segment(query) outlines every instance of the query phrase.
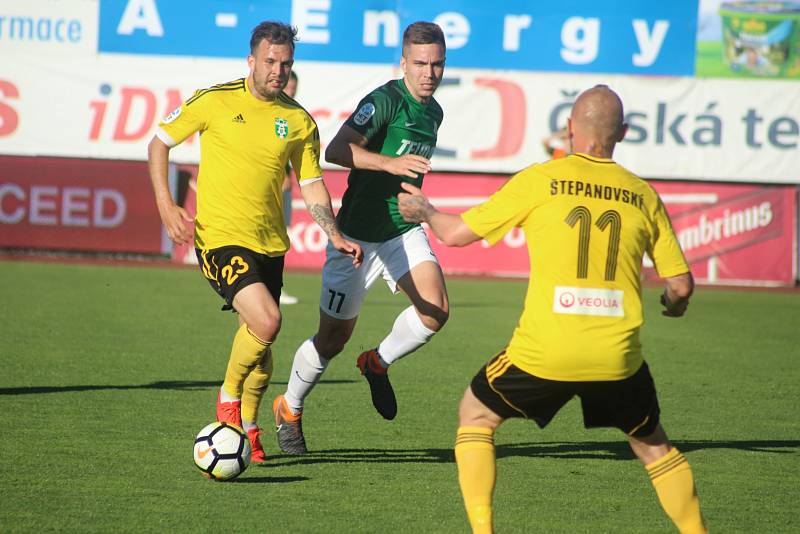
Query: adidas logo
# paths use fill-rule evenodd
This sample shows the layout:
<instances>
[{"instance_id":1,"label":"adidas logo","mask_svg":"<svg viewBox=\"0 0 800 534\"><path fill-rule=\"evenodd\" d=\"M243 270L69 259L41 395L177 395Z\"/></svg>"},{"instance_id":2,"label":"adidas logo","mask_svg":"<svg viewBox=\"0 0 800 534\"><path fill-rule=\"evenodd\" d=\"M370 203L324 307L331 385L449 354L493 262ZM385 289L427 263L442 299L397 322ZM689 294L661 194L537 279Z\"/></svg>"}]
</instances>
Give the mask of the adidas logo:
<instances>
[{"instance_id":1,"label":"adidas logo","mask_svg":"<svg viewBox=\"0 0 800 534\"><path fill-rule=\"evenodd\" d=\"M233 117L232 121L238 123L242 124L246 123L241 113L240 113Z\"/></svg>"}]
</instances>

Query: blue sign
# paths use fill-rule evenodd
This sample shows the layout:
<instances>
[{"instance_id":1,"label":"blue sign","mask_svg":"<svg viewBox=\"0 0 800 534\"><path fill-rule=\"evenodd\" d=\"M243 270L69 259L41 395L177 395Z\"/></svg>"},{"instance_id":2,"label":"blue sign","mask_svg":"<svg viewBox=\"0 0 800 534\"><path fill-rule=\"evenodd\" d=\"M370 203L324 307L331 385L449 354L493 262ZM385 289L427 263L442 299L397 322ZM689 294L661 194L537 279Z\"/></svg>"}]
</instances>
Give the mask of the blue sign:
<instances>
[{"instance_id":1,"label":"blue sign","mask_svg":"<svg viewBox=\"0 0 800 534\"><path fill-rule=\"evenodd\" d=\"M452 67L538 71L619 73L654 75L692 75L694 71L698 0L655 2L648 0L554 0L550 2L523 0L488 2L484 0L451 0L442 3L423 0L378 0L355 2L348 0L276 0L259 2L239 0L200 2L185 0L100 0L99 52L242 58L249 53L250 30L262 20L286 21L299 29L296 59L356 63L398 63L403 29L416 20L438 22L447 36L447 65Z\"/></svg>"}]
</instances>

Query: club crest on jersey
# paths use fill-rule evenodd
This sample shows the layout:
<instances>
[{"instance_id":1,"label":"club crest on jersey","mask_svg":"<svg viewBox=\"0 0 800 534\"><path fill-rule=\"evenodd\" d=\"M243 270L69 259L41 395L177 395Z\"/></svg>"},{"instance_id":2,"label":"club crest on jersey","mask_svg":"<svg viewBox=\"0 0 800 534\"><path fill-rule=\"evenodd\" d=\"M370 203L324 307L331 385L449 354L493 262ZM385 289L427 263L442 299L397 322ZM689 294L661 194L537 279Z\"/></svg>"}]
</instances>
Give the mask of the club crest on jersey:
<instances>
[{"instance_id":1,"label":"club crest on jersey","mask_svg":"<svg viewBox=\"0 0 800 534\"><path fill-rule=\"evenodd\" d=\"M367 123L374 114L376 110L374 104L370 103L366 103L358 110L353 119L356 125L361 126Z\"/></svg>"},{"instance_id":2,"label":"club crest on jersey","mask_svg":"<svg viewBox=\"0 0 800 534\"><path fill-rule=\"evenodd\" d=\"M281 139L285 139L288 135L288 120L280 118L275 118L275 132L277 136Z\"/></svg>"}]
</instances>

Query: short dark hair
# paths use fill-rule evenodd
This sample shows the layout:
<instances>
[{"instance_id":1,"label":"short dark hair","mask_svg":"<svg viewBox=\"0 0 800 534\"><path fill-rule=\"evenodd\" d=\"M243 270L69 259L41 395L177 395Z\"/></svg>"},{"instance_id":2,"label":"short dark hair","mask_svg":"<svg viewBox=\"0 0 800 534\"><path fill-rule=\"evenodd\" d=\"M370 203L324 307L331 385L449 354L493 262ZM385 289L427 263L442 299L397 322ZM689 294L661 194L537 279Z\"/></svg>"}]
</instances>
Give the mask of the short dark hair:
<instances>
[{"instance_id":1,"label":"short dark hair","mask_svg":"<svg viewBox=\"0 0 800 534\"><path fill-rule=\"evenodd\" d=\"M403 36L403 41L402 45L404 54L407 47L412 44L438 44L446 48L445 38L442 30L437 24L423 21L419 21L411 24L405 29Z\"/></svg>"},{"instance_id":2,"label":"short dark hair","mask_svg":"<svg viewBox=\"0 0 800 534\"><path fill-rule=\"evenodd\" d=\"M252 30L250 45L251 54L255 52L261 41L265 40L272 44L277 44L281 45L286 44L290 45L294 51L294 43L297 39L297 29L287 24L273 21L263 21Z\"/></svg>"}]
</instances>

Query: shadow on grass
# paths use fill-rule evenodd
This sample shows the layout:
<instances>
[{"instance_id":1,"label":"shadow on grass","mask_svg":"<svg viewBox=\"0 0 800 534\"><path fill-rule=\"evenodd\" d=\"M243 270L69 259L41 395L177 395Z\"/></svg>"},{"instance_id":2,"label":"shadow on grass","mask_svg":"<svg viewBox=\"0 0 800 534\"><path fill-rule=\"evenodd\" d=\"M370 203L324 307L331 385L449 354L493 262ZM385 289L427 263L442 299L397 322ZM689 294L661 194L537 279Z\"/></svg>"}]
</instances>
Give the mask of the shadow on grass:
<instances>
[{"instance_id":1,"label":"shadow on grass","mask_svg":"<svg viewBox=\"0 0 800 534\"><path fill-rule=\"evenodd\" d=\"M168 390L182 390L191 391L207 389L220 386L222 381L158 381L146 384L112 385L75 385L53 386L38 386L20 387L0 388L0 395L18 395L75 392L106 390L130 390L145 389ZM346 384L355 383L355 380L321 380L319 385L332 384ZM270 385L286 385L287 381L272 381Z\"/></svg>"},{"instance_id":2,"label":"shadow on grass","mask_svg":"<svg viewBox=\"0 0 800 534\"><path fill-rule=\"evenodd\" d=\"M330 449L328 450L312 451L305 455L299 456L285 455L269 456L267 463L262 464L262 468L272 468L296 465L328 464L365 463L394 463L398 464L411 463L454 463L453 449Z\"/></svg>"},{"instance_id":3,"label":"shadow on grass","mask_svg":"<svg viewBox=\"0 0 800 534\"><path fill-rule=\"evenodd\" d=\"M569 442L527 443L503 445L498 446L496 453L498 458L519 456L585 459L632 460L636 458L626 441L618 442ZM800 440L702 440L682 441L673 441L674 446L684 453L702 450L721 449L727 449L778 454L788 454L800 452Z\"/></svg>"},{"instance_id":4,"label":"shadow on grass","mask_svg":"<svg viewBox=\"0 0 800 534\"><path fill-rule=\"evenodd\" d=\"M313 451L303 456L271 456L264 468L310 464L363 463L454 463L454 449L330 449L329 450ZM635 457L626 442L554 442L505 444L496 446L496 455L498 459L512 457L585 459L625 461L634 460ZM699 440L673 442L678 449L685 453L699 450L726 449L775 454L791 454L800 452L800 440L731 440L711 441Z\"/></svg>"},{"instance_id":5,"label":"shadow on grass","mask_svg":"<svg viewBox=\"0 0 800 534\"><path fill-rule=\"evenodd\" d=\"M246 475L242 475L243 478L237 478L227 481L228 484L264 484L285 483L300 482L310 480L310 477L300 476L279 476L273 477L257 476L249 477Z\"/></svg>"}]
</instances>

